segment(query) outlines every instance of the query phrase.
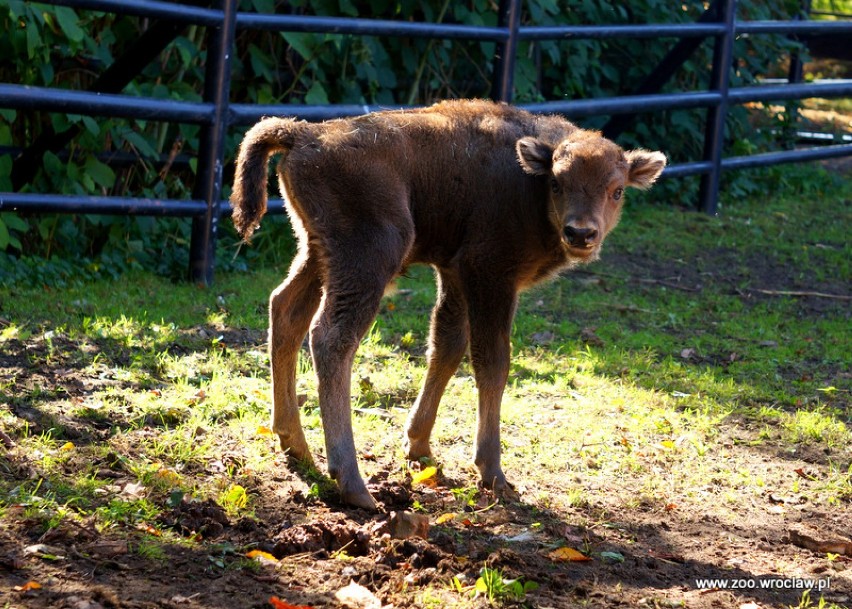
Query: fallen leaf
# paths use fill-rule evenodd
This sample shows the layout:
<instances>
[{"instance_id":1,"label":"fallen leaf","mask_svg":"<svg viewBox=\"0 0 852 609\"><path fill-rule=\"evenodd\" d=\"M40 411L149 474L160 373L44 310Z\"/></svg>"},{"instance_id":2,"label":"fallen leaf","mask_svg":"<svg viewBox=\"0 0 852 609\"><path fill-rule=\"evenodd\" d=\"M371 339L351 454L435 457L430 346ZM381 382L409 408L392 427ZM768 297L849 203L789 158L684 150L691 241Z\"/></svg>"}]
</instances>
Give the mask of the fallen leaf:
<instances>
[{"instance_id":1,"label":"fallen leaf","mask_svg":"<svg viewBox=\"0 0 852 609\"><path fill-rule=\"evenodd\" d=\"M42 585L35 581L31 580L20 586L15 586L14 589L15 591L24 592L32 590L37 590L42 588Z\"/></svg>"},{"instance_id":2,"label":"fallen leaf","mask_svg":"<svg viewBox=\"0 0 852 609\"><path fill-rule=\"evenodd\" d=\"M798 468L793 471L800 477L808 480L815 481L816 477L809 473L805 472L803 468Z\"/></svg>"},{"instance_id":3,"label":"fallen leaf","mask_svg":"<svg viewBox=\"0 0 852 609\"><path fill-rule=\"evenodd\" d=\"M305 605L293 605L282 600L277 597L271 597L269 600L270 604L276 609L313 609L312 607Z\"/></svg>"},{"instance_id":4,"label":"fallen leaf","mask_svg":"<svg viewBox=\"0 0 852 609\"><path fill-rule=\"evenodd\" d=\"M841 539L819 540L795 530L790 530L789 535L790 541L795 545L819 553L829 553L848 556L852 556L852 542Z\"/></svg>"},{"instance_id":5,"label":"fallen leaf","mask_svg":"<svg viewBox=\"0 0 852 609\"><path fill-rule=\"evenodd\" d=\"M124 486L120 494L133 498L141 498L145 493L146 489L144 485L136 483L129 483Z\"/></svg>"},{"instance_id":6,"label":"fallen leaf","mask_svg":"<svg viewBox=\"0 0 852 609\"><path fill-rule=\"evenodd\" d=\"M161 480L168 483L177 484L181 481L181 476L177 472L172 469L168 468L162 468L156 473L156 477Z\"/></svg>"},{"instance_id":7,"label":"fallen leaf","mask_svg":"<svg viewBox=\"0 0 852 609\"><path fill-rule=\"evenodd\" d=\"M592 559L584 554L572 548L564 546L548 553L548 557L555 562L580 562L591 561Z\"/></svg>"},{"instance_id":8,"label":"fallen leaf","mask_svg":"<svg viewBox=\"0 0 852 609\"><path fill-rule=\"evenodd\" d=\"M618 552L608 552L601 552L600 555L601 559L610 562L615 562L620 563L625 561L625 556Z\"/></svg>"},{"instance_id":9,"label":"fallen leaf","mask_svg":"<svg viewBox=\"0 0 852 609\"><path fill-rule=\"evenodd\" d=\"M532 531L524 531L516 535L509 537L503 537L506 541L514 543L522 543L532 541L536 539L536 534Z\"/></svg>"},{"instance_id":10,"label":"fallen leaf","mask_svg":"<svg viewBox=\"0 0 852 609\"><path fill-rule=\"evenodd\" d=\"M256 434L259 435L272 435L273 433L272 429L262 425L261 425L257 427Z\"/></svg>"},{"instance_id":11,"label":"fallen leaf","mask_svg":"<svg viewBox=\"0 0 852 609\"><path fill-rule=\"evenodd\" d=\"M102 540L85 545L81 548L86 552L100 556L111 558L127 554L129 550L128 544L126 540Z\"/></svg>"},{"instance_id":12,"label":"fallen leaf","mask_svg":"<svg viewBox=\"0 0 852 609\"><path fill-rule=\"evenodd\" d=\"M60 447L61 452L62 451L68 451L72 450L76 447L75 446L73 442L68 441Z\"/></svg>"},{"instance_id":13,"label":"fallen leaf","mask_svg":"<svg viewBox=\"0 0 852 609\"><path fill-rule=\"evenodd\" d=\"M197 597L201 596L201 593L196 593L189 596L185 596L178 594L170 598L170 602L177 604L187 604L192 602Z\"/></svg>"},{"instance_id":14,"label":"fallen leaf","mask_svg":"<svg viewBox=\"0 0 852 609\"><path fill-rule=\"evenodd\" d=\"M260 559L260 562L268 561L270 562L277 563L278 559L270 553L264 551L258 550L252 550L246 554L246 557L252 559Z\"/></svg>"},{"instance_id":15,"label":"fallen leaf","mask_svg":"<svg viewBox=\"0 0 852 609\"><path fill-rule=\"evenodd\" d=\"M49 560L61 560L65 559L64 551L60 548L43 544L34 544L23 549L23 555L34 555Z\"/></svg>"},{"instance_id":16,"label":"fallen leaf","mask_svg":"<svg viewBox=\"0 0 852 609\"><path fill-rule=\"evenodd\" d=\"M652 550L648 550L649 555L652 557L665 562L674 563L684 563L685 561L684 557L680 555L672 553L664 552L659 552Z\"/></svg>"},{"instance_id":17,"label":"fallen leaf","mask_svg":"<svg viewBox=\"0 0 852 609\"><path fill-rule=\"evenodd\" d=\"M412 476L412 485L417 485L422 484L426 481L431 479L435 477L437 473L437 468L434 466L428 466L421 471L417 473Z\"/></svg>"},{"instance_id":18,"label":"fallen leaf","mask_svg":"<svg viewBox=\"0 0 852 609\"><path fill-rule=\"evenodd\" d=\"M455 513L445 513L441 515L436 519L436 524L443 524L450 521L454 519L458 515Z\"/></svg>"},{"instance_id":19,"label":"fallen leaf","mask_svg":"<svg viewBox=\"0 0 852 609\"><path fill-rule=\"evenodd\" d=\"M7 448L13 448L15 445L15 443L10 436L7 435L4 431L0 430L0 443Z\"/></svg>"},{"instance_id":20,"label":"fallen leaf","mask_svg":"<svg viewBox=\"0 0 852 609\"><path fill-rule=\"evenodd\" d=\"M335 594L337 600L351 609L382 609L381 601L371 592L366 588L358 584L353 581L347 586L338 590Z\"/></svg>"},{"instance_id":21,"label":"fallen leaf","mask_svg":"<svg viewBox=\"0 0 852 609\"><path fill-rule=\"evenodd\" d=\"M806 501L805 497L801 496L794 496L790 497L777 495L773 493L769 493L768 497L770 501L774 504L788 504L795 505L805 503Z\"/></svg>"}]
</instances>

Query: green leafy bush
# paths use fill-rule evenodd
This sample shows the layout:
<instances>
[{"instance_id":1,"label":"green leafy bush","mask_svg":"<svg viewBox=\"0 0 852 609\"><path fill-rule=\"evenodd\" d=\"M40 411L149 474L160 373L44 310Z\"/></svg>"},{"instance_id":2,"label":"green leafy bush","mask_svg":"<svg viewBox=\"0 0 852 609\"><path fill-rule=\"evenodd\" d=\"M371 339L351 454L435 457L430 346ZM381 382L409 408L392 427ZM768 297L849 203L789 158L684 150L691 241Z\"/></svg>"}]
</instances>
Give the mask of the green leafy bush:
<instances>
[{"instance_id":1,"label":"green leafy bush","mask_svg":"<svg viewBox=\"0 0 852 609\"><path fill-rule=\"evenodd\" d=\"M496 44L489 42L238 30L230 100L242 103L284 103L427 104L442 98L489 96ZM0 190L181 199L192 198L200 128L191 125L0 109ZM65 273L61 260L76 261L69 275L118 272L138 266L177 276L186 268L190 220L116 216L37 214L0 214L0 281L29 276L28 257L38 257L60 277ZM150 20L15 0L0 4L0 25L7 34L0 39L0 56L12 59L0 65L0 82L82 90L91 88L100 73L126 52L152 25ZM677 40L624 40L527 41L519 45L514 81L515 102L571 98L609 97L632 93ZM493 26L497 23L495 2L488 0L242 0L240 10L248 11L362 17ZM664 0L646 0L621 5L597 0L567 3L552 0L526 0L521 21L528 25L665 23L693 23L703 11L704 3L690 0L674 5ZM205 27L188 26L166 49L122 90L126 94L200 101L206 60ZM618 140L626 146L640 145L665 150L674 163L701 158L705 110L684 110L641 115ZM738 37L733 86L749 84L768 70L777 76L795 43L781 36ZM280 260L293 252L286 224L277 220L257 236L260 247L240 249L228 222L223 222L218 267L243 266L246 254ZM712 41L708 39L665 87L665 91L698 90L708 87ZM729 153L746 143L758 152L772 143L755 139L744 108L732 108L728 122ZM74 135L44 154L35 171L22 177L15 155L35 142L65 133ZM792 0L779 3L754 0L740 2L740 19L787 18L798 9ZM697 180L671 180L656 191L656 198L691 203ZM244 130L229 129L227 147L230 161ZM584 126L601 127L606 116L581 121Z\"/></svg>"}]
</instances>

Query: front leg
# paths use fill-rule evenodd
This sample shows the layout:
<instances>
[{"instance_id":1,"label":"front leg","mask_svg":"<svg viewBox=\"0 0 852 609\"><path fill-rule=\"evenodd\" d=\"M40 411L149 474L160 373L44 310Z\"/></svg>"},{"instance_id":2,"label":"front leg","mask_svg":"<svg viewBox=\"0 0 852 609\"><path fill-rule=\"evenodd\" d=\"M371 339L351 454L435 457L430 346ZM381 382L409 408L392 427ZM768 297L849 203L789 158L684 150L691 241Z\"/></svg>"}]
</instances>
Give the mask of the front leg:
<instances>
[{"instance_id":1,"label":"front leg","mask_svg":"<svg viewBox=\"0 0 852 609\"><path fill-rule=\"evenodd\" d=\"M432 313L428 353L427 354L428 366L425 381L408 419L406 448L407 458L412 461L431 456L430 438L435 422L440 401L448 382L457 369L467 349L469 332L465 299L458 275L451 270L439 269L437 273L437 300Z\"/></svg>"},{"instance_id":2,"label":"front leg","mask_svg":"<svg viewBox=\"0 0 852 609\"><path fill-rule=\"evenodd\" d=\"M478 390L479 406L474 461L480 472L483 485L494 490L497 495L513 498L517 497L512 485L508 483L500 465L500 412L502 397L508 376L511 355L510 334L517 301L517 294L513 284L505 278L473 276L466 277L466 290L470 328L470 342L471 358Z\"/></svg>"}]
</instances>

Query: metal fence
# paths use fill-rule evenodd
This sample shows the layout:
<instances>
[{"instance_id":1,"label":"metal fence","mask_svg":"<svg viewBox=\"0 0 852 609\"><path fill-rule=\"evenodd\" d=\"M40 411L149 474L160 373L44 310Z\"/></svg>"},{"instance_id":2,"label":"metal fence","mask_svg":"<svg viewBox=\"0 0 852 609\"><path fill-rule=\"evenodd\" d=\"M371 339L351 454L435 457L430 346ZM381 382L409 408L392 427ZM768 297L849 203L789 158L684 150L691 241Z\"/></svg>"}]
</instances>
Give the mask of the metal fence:
<instances>
[{"instance_id":1,"label":"metal fence","mask_svg":"<svg viewBox=\"0 0 852 609\"><path fill-rule=\"evenodd\" d=\"M552 26L521 26L521 0L501 0L497 27L405 22L374 19L245 13L237 10L238 0L213 0L212 8L157 0L46 0L51 4L153 18L166 25L162 37L191 23L207 27L207 59L203 102L183 102L102 92L62 90L0 83L0 107L102 116L193 123L202 126L197 176L192 200L177 200L0 192L0 211L118 214L191 217L193 225L190 252L190 279L207 284L213 280L215 246L219 220L230 211L221 197L226 133L230 127L251 124L263 116L285 115L314 120L361 114L381 108L367 105L254 105L229 103L231 60L235 32L242 28L280 31L476 40L497 43L491 97L496 100L511 102L517 45L519 41L581 39L677 37L680 41L647 81L663 80L685 49L693 48L710 36L714 39L712 78L707 90L665 94L643 93L615 98L553 101L518 105L534 112L560 113L572 118L679 109L707 108L707 116L703 159L669 166L664 177L701 176L699 208L708 213L716 213L721 171L852 155L852 143L737 157L722 158L725 119L729 105L749 102L852 96L852 80L809 83L796 82L795 73L788 83L734 88L729 86L735 36L746 34L806 35L819 33L852 34L852 21L808 21L796 17L787 21L737 21L735 0L714 0L696 24ZM143 51L136 62L145 61Z\"/></svg>"}]
</instances>

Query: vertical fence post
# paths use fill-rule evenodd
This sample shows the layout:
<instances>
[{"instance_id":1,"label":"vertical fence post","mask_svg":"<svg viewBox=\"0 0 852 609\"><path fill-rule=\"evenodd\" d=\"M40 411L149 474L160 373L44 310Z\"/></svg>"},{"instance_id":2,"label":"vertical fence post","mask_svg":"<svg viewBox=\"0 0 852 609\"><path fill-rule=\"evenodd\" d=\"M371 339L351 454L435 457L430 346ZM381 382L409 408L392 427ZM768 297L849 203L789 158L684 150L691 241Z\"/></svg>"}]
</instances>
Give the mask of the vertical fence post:
<instances>
[{"instance_id":1,"label":"vertical fence post","mask_svg":"<svg viewBox=\"0 0 852 609\"><path fill-rule=\"evenodd\" d=\"M717 211L721 170L721 161L724 144L725 126L728 104L728 94L733 57L734 25L736 10L736 0L721 0L719 7L719 19L725 26L724 33L715 38L710 89L719 92L721 96L720 104L708 109L705 131L704 152L703 159L712 163L710 171L702 176L699 192L699 204L702 211L708 214L715 215Z\"/></svg>"},{"instance_id":2,"label":"vertical fence post","mask_svg":"<svg viewBox=\"0 0 852 609\"><path fill-rule=\"evenodd\" d=\"M786 149L795 149L797 125L799 117L799 100L790 100L785 103L785 112L786 116L782 136L782 146ZM791 52L788 74L788 83L793 84L800 83L803 78L803 63L800 50L797 49ZM802 0L799 12L793 16L792 21L799 21L808 19L811 4L810 0ZM798 43L802 40L799 36L793 35L790 39Z\"/></svg>"},{"instance_id":3,"label":"vertical fence post","mask_svg":"<svg viewBox=\"0 0 852 609\"><path fill-rule=\"evenodd\" d=\"M509 103L512 101L514 72L521 12L520 0L500 0L498 19L498 27L509 29L508 38L503 42L498 42L495 51L495 66L491 92L491 98L495 101L501 101Z\"/></svg>"},{"instance_id":4,"label":"vertical fence post","mask_svg":"<svg viewBox=\"0 0 852 609\"><path fill-rule=\"evenodd\" d=\"M212 123L203 127L200 136L199 157L193 198L205 200L207 206L206 214L193 218L190 248L190 281L209 286L213 280L216 241L219 221L224 159L224 142L229 124L229 103L231 60L236 22L237 0L214 0L213 5L223 11L222 23L215 27L208 27L207 50L204 90L204 100L214 104L215 110Z\"/></svg>"}]
</instances>

